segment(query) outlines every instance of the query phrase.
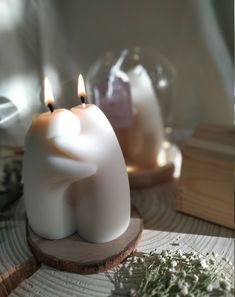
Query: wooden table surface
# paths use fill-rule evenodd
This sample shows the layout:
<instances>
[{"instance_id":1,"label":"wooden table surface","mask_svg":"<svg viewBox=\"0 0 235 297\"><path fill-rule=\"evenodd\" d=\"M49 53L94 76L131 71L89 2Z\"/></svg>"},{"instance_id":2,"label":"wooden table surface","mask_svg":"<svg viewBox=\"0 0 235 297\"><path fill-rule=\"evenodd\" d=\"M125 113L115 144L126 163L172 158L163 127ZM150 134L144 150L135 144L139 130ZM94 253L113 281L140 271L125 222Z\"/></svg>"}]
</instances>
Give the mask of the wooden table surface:
<instances>
[{"instance_id":1,"label":"wooden table surface","mask_svg":"<svg viewBox=\"0 0 235 297\"><path fill-rule=\"evenodd\" d=\"M28 247L25 237L25 212L22 198L15 205L11 210L6 213L1 214L0 225L0 296L25 297L80 296L126 296L129 288L135 286L135 277L118 276L115 269L104 273L86 276L58 271L44 265L38 267ZM173 182L160 186L142 190L132 191L132 202L143 216L145 223L145 229L137 251L148 252L154 249L158 251L165 249L173 250L180 249L183 251L194 251L206 257L206 253L214 251L219 253L220 257L225 257L233 261L234 247L233 234L232 230L198 219L176 212L174 208L176 191L176 186ZM221 260L220 269L224 271L228 276L233 277L232 267Z\"/></svg>"}]
</instances>

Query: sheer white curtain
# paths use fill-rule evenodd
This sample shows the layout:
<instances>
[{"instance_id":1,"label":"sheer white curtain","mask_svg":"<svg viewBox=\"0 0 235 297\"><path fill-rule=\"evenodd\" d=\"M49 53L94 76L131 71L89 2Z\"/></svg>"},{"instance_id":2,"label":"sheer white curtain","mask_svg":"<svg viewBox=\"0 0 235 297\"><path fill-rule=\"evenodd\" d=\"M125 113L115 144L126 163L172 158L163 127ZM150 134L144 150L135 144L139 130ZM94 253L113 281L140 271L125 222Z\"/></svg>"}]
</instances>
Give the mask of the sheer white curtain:
<instances>
[{"instance_id":1,"label":"sheer white curtain","mask_svg":"<svg viewBox=\"0 0 235 297\"><path fill-rule=\"evenodd\" d=\"M68 57L64 40L64 35L62 29L60 30L60 22L58 18L59 14L57 8L56 1L26 0L0 0L0 38L1 42L0 53L0 144L17 145L23 145L25 134L32 120L32 115L45 109L41 100L41 83L45 75L49 76L56 96L59 96L60 90L60 76L66 73Z\"/></svg>"},{"instance_id":2,"label":"sheer white curtain","mask_svg":"<svg viewBox=\"0 0 235 297\"><path fill-rule=\"evenodd\" d=\"M30 123L32 114L43 110L43 106L40 100L40 88L42 76L47 75L51 81L54 89L58 107L69 107L76 104L76 75L80 72L86 73L92 63L108 50L115 50L138 45L144 48L149 48L166 56L174 66L178 76L174 102L174 125L179 129L191 130L200 122L207 122L221 124L233 124L233 65L218 25L211 0L180 0L120 1L63 0L59 1L53 0L0 0L0 135L0 143L22 144L25 132Z\"/></svg>"},{"instance_id":3,"label":"sheer white curtain","mask_svg":"<svg viewBox=\"0 0 235 297\"><path fill-rule=\"evenodd\" d=\"M33 20L35 16L28 9L25 1L9 0L10 1L0 0L0 38L1 42L0 53L0 143L15 144L22 144L24 132L27 128L27 122L25 119L29 113L36 111L40 103L38 95L39 79L39 65L38 54L34 51L36 43L36 32Z\"/></svg>"}]
</instances>

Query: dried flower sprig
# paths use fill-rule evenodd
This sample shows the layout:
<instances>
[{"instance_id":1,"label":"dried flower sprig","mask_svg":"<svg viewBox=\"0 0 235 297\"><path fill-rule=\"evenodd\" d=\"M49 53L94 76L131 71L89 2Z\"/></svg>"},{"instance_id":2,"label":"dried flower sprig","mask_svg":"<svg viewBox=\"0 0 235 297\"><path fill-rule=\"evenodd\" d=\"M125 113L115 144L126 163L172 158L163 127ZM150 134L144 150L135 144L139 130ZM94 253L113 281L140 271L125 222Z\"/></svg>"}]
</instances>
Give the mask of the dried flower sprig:
<instances>
[{"instance_id":1,"label":"dried flower sprig","mask_svg":"<svg viewBox=\"0 0 235 297\"><path fill-rule=\"evenodd\" d=\"M21 183L22 173L21 175L22 169L22 161L17 159L16 160L12 160L5 164L4 168L3 169L2 180L0 180L0 210L2 210L6 207L8 206L22 195L23 190L22 181Z\"/></svg>"},{"instance_id":2,"label":"dried flower sprig","mask_svg":"<svg viewBox=\"0 0 235 297\"><path fill-rule=\"evenodd\" d=\"M142 254L130 257L124 265L127 272L129 268L129 275L133 276L133 271L137 272L139 285L136 287L129 290L129 296L134 297L178 297L185 296L192 297L215 296L233 296L234 292L234 288L231 280L225 277L225 275L219 273L218 269L221 265L220 261L225 261L226 261L228 265L232 265L232 263L223 258L219 261L218 255L214 253L208 254L205 258L193 252L183 253L179 250L175 252L163 251L160 254L153 251L148 254ZM124 281L128 280L126 276L123 280Z\"/></svg>"}]
</instances>

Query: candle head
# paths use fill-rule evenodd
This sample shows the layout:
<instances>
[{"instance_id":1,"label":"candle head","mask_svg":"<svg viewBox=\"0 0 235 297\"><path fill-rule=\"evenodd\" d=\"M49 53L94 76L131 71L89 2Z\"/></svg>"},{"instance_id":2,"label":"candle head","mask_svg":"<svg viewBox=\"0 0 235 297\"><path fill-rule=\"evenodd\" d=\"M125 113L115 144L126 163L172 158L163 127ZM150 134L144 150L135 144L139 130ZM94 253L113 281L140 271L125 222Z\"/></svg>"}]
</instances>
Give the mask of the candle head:
<instances>
[{"instance_id":1,"label":"candle head","mask_svg":"<svg viewBox=\"0 0 235 297\"><path fill-rule=\"evenodd\" d=\"M54 110L54 105L53 107L54 102L54 98L52 90L51 85L48 78L46 77L45 76L44 83L44 100L45 106L46 104L52 113Z\"/></svg>"}]
</instances>

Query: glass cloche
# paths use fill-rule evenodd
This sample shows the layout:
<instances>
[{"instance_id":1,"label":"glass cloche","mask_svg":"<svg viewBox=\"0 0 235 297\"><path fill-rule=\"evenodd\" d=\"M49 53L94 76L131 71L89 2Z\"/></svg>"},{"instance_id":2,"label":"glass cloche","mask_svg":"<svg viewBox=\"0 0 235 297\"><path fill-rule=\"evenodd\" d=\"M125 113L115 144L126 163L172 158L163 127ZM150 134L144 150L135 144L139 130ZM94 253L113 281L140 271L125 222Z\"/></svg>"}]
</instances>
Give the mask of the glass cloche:
<instances>
[{"instance_id":1,"label":"glass cloche","mask_svg":"<svg viewBox=\"0 0 235 297\"><path fill-rule=\"evenodd\" d=\"M171 130L172 122L172 102L175 80L175 72L173 66L161 55L136 48L131 50L125 49L117 53L111 52L106 53L104 57L92 65L88 73L87 82L88 97L91 101L102 109L111 123L117 136L123 152L128 169L133 169L139 171L154 168L159 165L157 161L159 154L162 149L167 133Z\"/></svg>"}]
</instances>

